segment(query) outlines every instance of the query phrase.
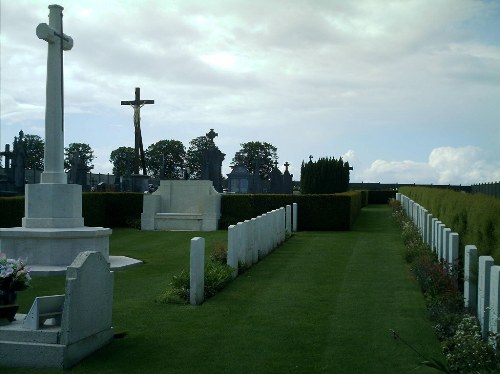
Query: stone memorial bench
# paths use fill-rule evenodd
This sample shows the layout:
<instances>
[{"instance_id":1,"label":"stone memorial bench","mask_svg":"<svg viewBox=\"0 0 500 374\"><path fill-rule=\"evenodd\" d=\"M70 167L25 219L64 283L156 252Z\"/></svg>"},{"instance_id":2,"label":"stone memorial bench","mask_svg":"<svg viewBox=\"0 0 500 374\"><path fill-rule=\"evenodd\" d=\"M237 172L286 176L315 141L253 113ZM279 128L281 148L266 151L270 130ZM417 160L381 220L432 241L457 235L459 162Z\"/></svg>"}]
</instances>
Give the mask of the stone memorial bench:
<instances>
[{"instance_id":1,"label":"stone memorial bench","mask_svg":"<svg viewBox=\"0 0 500 374\"><path fill-rule=\"evenodd\" d=\"M158 189L154 193L144 195L143 208L143 212L141 215L141 230L158 230L162 231L175 230L210 231L217 230L220 216L220 205L221 197L219 193L215 190L211 181L201 180L162 180Z\"/></svg>"},{"instance_id":2,"label":"stone memorial bench","mask_svg":"<svg viewBox=\"0 0 500 374\"><path fill-rule=\"evenodd\" d=\"M112 317L113 289L113 274L109 269L109 264L100 252L92 251L80 253L67 270L65 291L64 295L37 297L27 315L16 314L16 320L0 327L0 366L44 368L48 367L65 369L73 366L85 357L113 340Z\"/></svg>"}]
</instances>

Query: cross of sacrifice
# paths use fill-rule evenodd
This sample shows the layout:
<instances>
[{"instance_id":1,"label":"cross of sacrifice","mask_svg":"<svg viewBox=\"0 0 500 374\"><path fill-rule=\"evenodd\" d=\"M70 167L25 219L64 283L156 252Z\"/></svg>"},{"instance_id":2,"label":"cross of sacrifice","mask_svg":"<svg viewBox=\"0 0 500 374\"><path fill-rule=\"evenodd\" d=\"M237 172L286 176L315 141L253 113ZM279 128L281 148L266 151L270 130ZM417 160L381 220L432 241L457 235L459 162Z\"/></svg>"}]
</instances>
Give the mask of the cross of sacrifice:
<instances>
[{"instance_id":1,"label":"cross of sacrifice","mask_svg":"<svg viewBox=\"0 0 500 374\"><path fill-rule=\"evenodd\" d=\"M131 101L121 101L121 105L131 105L134 109L134 117L135 139L135 153L133 169L134 174L139 174L139 159L140 159L142 170L143 168L143 175L147 175L146 170L144 150L143 146L142 137L140 126L140 108L147 104L154 104L154 100L140 100L140 88L136 86L135 91L135 100Z\"/></svg>"},{"instance_id":2,"label":"cross of sacrifice","mask_svg":"<svg viewBox=\"0 0 500 374\"><path fill-rule=\"evenodd\" d=\"M64 116L63 81L63 50L72 50L73 44L73 39L69 36L63 33L62 16L63 7L58 5L49 5L49 24L43 23L39 24L36 29L36 34L38 38L48 42L46 97L45 126L45 138L44 171L41 177L41 183L58 183L67 184L67 178L64 172Z\"/></svg>"}]
</instances>

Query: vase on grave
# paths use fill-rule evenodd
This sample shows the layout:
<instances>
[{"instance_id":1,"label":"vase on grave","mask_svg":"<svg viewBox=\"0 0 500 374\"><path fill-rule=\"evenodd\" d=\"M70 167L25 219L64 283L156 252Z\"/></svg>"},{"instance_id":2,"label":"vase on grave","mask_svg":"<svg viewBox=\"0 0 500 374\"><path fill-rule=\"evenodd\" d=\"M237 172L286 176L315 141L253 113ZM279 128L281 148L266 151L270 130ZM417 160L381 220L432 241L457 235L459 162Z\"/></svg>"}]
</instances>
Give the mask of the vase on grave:
<instances>
[{"instance_id":1,"label":"vase on grave","mask_svg":"<svg viewBox=\"0 0 500 374\"><path fill-rule=\"evenodd\" d=\"M9 290L5 291L0 289L0 320L6 320L9 322L15 321L15 316L19 307L16 303L17 295L16 291Z\"/></svg>"}]
</instances>

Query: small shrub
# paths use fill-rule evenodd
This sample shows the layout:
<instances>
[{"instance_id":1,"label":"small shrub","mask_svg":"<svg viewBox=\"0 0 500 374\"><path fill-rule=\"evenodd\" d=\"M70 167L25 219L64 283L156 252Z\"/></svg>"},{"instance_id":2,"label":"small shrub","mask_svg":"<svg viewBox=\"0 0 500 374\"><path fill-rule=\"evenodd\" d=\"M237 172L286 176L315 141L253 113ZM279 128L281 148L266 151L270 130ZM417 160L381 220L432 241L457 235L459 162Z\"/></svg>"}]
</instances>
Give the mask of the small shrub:
<instances>
[{"instance_id":1,"label":"small shrub","mask_svg":"<svg viewBox=\"0 0 500 374\"><path fill-rule=\"evenodd\" d=\"M215 262L222 264L226 264L227 262L227 245L223 242L216 242L214 245L212 252L210 256L210 261Z\"/></svg>"},{"instance_id":2,"label":"small shrub","mask_svg":"<svg viewBox=\"0 0 500 374\"><path fill-rule=\"evenodd\" d=\"M226 264L222 264L218 262L213 261L209 261L206 266L205 271L205 282L204 291L205 299L209 298L213 296L218 292L224 288L232 279L233 269Z\"/></svg>"},{"instance_id":3,"label":"small shrub","mask_svg":"<svg viewBox=\"0 0 500 374\"><path fill-rule=\"evenodd\" d=\"M497 364L498 360L492 347L487 343L482 340L480 329L477 319L471 316L465 316L458 325L457 330L452 338L444 342L442 345L443 352L447 360L452 373L475 373L483 370L491 372L498 368Z\"/></svg>"}]
</instances>

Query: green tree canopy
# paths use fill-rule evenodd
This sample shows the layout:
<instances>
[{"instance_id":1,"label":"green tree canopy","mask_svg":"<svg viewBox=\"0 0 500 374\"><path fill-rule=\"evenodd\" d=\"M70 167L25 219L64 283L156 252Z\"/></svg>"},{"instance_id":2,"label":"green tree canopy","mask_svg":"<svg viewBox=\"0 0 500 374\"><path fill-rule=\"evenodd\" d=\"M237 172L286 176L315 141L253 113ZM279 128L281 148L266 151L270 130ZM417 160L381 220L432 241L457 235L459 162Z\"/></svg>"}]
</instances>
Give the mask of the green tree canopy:
<instances>
[{"instance_id":1,"label":"green tree canopy","mask_svg":"<svg viewBox=\"0 0 500 374\"><path fill-rule=\"evenodd\" d=\"M201 178L204 154L209 148L211 146L218 150L220 149L205 136L200 136L195 138L190 141L188 150L186 154L186 163L190 171L191 179L197 179Z\"/></svg>"},{"instance_id":2,"label":"green tree canopy","mask_svg":"<svg viewBox=\"0 0 500 374\"><path fill-rule=\"evenodd\" d=\"M335 158L321 158L316 162L312 162L312 160L306 163L302 161L301 170L301 192L305 194L329 194L343 192L347 191L349 186L349 177L350 167L348 162L344 162L341 156L337 161Z\"/></svg>"},{"instance_id":3,"label":"green tree canopy","mask_svg":"<svg viewBox=\"0 0 500 374\"><path fill-rule=\"evenodd\" d=\"M26 164L25 165L26 169L39 170L44 170L44 140L40 136L36 135L27 134L23 137L25 138L26 160Z\"/></svg>"},{"instance_id":4,"label":"green tree canopy","mask_svg":"<svg viewBox=\"0 0 500 374\"><path fill-rule=\"evenodd\" d=\"M242 148L236 153L232 161L231 165L235 166L239 164L244 165L248 168L249 172L253 174L257 162L259 165L259 173L261 178L265 180L269 179L275 163L278 159L277 152L277 148L270 143L257 141L253 141L241 144Z\"/></svg>"},{"instance_id":5,"label":"green tree canopy","mask_svg":"<svg viewBox=\"0 0 500 374\"><path fill-rule=\"evenodd\" d=\"M145 153L146 163L148 174L156 178L177 179L181 179L183 174L182 172L184 165L184 161L186 153L184 145L179 140L161 140L147 147Z\"/></svg>"},{"instance_id":6,"label":"green tree canopy","mask_svg":"<svg viewBox=\"0 0 500 374\"><path fill-rule=\"evenodd\" d=\"M133 173L133 168L134 152L134 148L122 146L116 149L111 152L109 161L113 164L113 169L112 171L114 175L119 176L124 176L129 175Z\"/></svg>"},{"instance_id":7,"label":"green tree canopy","mask_svg":"<svg viewBox=\"0 0 500 374\"><path fill-rule=\"evenodd\" d=\"M95 158L92 148L88 144L84 143L70 143L68 147L65 148L65 154L64 167L67 172L71 170L72 165L72 161L75 154L79 157L80 161L87 171L88 172L94 168L92 162Z\"/></svg>"}]
</instances>

